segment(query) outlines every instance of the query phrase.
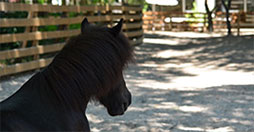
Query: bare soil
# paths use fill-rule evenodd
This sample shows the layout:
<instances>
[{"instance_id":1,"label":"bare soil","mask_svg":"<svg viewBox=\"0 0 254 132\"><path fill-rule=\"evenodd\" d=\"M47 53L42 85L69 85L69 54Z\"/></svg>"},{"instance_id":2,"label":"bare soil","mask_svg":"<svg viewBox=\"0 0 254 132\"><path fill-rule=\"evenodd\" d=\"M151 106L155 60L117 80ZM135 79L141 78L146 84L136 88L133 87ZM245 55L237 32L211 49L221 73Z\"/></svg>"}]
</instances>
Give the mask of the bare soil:
<instances>
[{"instance_id":1,"label":"bare soil","mask_svg":"<svg viewBox=\"0 0 254 132\"><path fill-rule=\"evenodd\" d=\"M144 44L135 47L136 60L136 64L131 64L125 72L125 78L128 86L133 96L131 105L123 116L114 117L110 117L107 113L105 108L98 104L89 104L87 111L87 115L90 123L91 130L94 132L98 131L129 132L183 132L187 131L196 132L212 131L225 132L254 132L254 67L253 63L254 57L254 35L223 37L217 34L211 34L183 32L179 33L169 32L150 32L145 35ZM24 74L1 79L0 84L0 100L5 99L18 89L24 82L30 78L33 73L29 72Z\"/></svg>"}]
</instances>

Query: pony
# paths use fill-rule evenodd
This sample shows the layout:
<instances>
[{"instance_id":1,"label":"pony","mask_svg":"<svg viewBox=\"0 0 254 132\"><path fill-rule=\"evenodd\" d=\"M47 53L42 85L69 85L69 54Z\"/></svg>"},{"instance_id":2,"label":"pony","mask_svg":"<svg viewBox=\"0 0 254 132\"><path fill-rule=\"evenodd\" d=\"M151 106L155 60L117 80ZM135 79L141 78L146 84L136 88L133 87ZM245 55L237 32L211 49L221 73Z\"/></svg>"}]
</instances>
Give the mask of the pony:
<instances>
[{"instance_id":1,"label":"pony","mask_svg":"<svg viewBox=\"0 0 254 132\"><path fill-rule=\"evenodd\" d=\"M90 131L89 124L85 113L87 105L89 101L97 101L105 106L109 115L114 116L123 115L131 103L131 94L127 88L123 75L123 70L133 58L133 49L128 40L121 31L123 20L122 18L115 27L109 28L105 26L97 26L88 22L87 18L84 18L81 24L81 33L77 36L70 38L62 49L48 66L33 76L15 93L5 100L0 103L0 130L3 131Z\"/></svg>"}]
</instances>

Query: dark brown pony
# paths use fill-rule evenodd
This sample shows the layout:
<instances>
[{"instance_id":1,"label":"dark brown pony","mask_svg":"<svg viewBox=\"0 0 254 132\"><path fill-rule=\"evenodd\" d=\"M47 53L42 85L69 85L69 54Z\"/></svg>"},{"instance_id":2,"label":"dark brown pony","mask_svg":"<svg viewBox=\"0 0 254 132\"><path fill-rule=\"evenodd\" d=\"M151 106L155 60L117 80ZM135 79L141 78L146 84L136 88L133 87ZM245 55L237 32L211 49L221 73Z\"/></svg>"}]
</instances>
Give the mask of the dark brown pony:
<instances>
[{"instance_id":1,"label":"dark brown pony","mask_svg":"<svg viewBox=\"0 0 254 132\"><path fill-rule=\"evenodd\" d=\"M122 71L127 64L132 58L132 48L128 42L127 38L122 34L121 29L123 20L121 19L119 23L112 28L94 26L94 25L88 23L86 17L81 24L81 34L70 39L60 53L56 56L51 64L42 71L36 74L29 80L13 95L0 103L1 124L0 129L2 131L90 131L89 124L86 117L85 112L87 105L90 100L97 100L106 107L108 112L111 116L122 115L131 103L131 95L127 88L124 80Z\"/></svg>"}]
</instances>

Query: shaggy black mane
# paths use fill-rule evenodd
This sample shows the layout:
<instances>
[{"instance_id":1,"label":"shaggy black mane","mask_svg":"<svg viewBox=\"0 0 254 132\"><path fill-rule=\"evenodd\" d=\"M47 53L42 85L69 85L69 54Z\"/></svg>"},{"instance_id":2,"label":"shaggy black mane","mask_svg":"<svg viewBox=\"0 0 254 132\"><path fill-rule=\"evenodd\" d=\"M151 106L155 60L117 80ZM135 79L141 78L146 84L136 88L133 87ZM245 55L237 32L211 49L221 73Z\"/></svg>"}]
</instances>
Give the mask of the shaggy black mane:
<instances>
[{"instance_id":1,"label":"shaggy black mane","mask_svg":"<svg viewBox=\"0 0 254 132\"><path fill-rule=\"evenodd\" d=\"M70 85L70 87L78 87L77 92L81 93L85 93L87 98L94 97L90 95L101 96L106 94L118 80L117 79L122 75L122 71L128 62L132 60L132 48L127 39L122 32L115 36L110 32L109 28L105 27L99 27L91 25L81 34L77 36L70 39L62 50L55 58L46 70L56 74L50 74L48 79L53 83L58 79L62 81L68 83L65 85Z\"/></svg>"}]
</instances>

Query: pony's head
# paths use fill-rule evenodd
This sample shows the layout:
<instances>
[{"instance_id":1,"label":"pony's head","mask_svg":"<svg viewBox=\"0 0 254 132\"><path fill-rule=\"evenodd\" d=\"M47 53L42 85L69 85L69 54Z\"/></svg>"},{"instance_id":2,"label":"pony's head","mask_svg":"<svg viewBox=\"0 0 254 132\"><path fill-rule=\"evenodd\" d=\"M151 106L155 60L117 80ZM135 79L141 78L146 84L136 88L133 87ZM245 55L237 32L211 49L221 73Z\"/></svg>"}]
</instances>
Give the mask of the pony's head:
<instances>
[{"instance_id":1,"label":"pony's head","mask_svg":"<svg viewBox=\"0 0 254 132\"><path fill-rule=\"evenodd\" d=\"M125 82L125 80L123 78L119 80L119 81L114 87L113 89L108 92L110 93L104 94L106 95L100 97L99 100L107 109L108 113L112 116L121 115L123 115L125 111L126 111L128 107L131 103L131 94L127 88Z\"/></svg>"},{"instance_id":2,"label":"pony's head","mask_svg":"<svg viewBox=\"0 0 254 132\"><path fill-rule=\"evenodd\" d=\"M127 88L125 82L123 75L123 70L125 66L132 58L132 49L129 43L127 38L125 37L121 31L122 30L123 18L117 24L117 25L111 28L105 27L101 27L95 26L89 23L85 17L81 24L81 35L94 37L97 41L104 40L98 43L97 47L103 47L103 49L99 48L97 52L101 52L100 51L105 53L97 53L104 56L100 56L101 60L104 60L101 66L98 61L97 67L102 67L96 69L102 69L99 74L100 78L101 85L99 86L104 87L97 91L94 97L102 104L106 107L108 112L111 116L122 115L126 111L128 107L131 103L131 94Z\"/></svg>"}]
</instances>

